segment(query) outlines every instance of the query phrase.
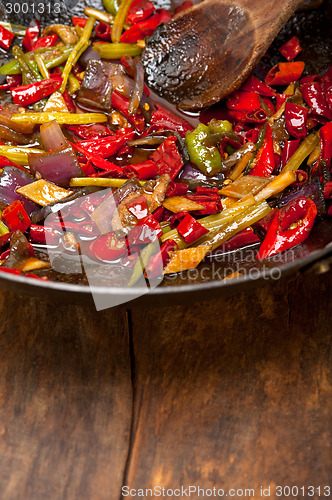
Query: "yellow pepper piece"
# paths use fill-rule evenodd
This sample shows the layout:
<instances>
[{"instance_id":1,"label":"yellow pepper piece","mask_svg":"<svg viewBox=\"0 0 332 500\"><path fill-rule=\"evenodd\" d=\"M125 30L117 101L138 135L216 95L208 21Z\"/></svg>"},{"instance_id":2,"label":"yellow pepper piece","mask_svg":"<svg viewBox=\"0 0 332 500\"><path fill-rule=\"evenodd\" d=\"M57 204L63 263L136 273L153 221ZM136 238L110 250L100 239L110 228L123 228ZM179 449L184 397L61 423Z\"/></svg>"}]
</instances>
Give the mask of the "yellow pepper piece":
<instances>
[{"instance_id":1,"label":"yellow pepper piece","mask_svg":"<svg viewBox=\"0 0 332 500\"><path fill-rule=\"evenodd\" d=\"M56 90L49 98L44 108L44 112L63 112L68 113L68 109L61 93L57 91Z\"/></svg>"},{"instance_id":2,"label":"yellow pepper piece","mask_svg":"<svg viewBox=\"0 0 332 500\"><path fill-rule=\"evenodd\" d=\"M72 178L70 181L70 187L75 187L94 186L105 187L116 188L120 187L128 181L128 179L107 178L87 177L77 178ZM144 185L146 181L139 181L142 186Z\"/></svg>"},{"instance_id":3,"label":"yellow pepper piece","mask_svg":"<svg viewBox=\"0 0 332 500\"><path fill-rule=\"evenodd\" d=\"M46 112L42 112L40 113L23 113L13 114L11 118L12 121L18 123L30 123L41 124L46 123L55 119L59 124L79 125L81 124L98 123L107 122L107 116L102 113L78 113Z\"/></svg>"},{"instance_id":4,"label":"yellow pepper piece","mask_svg":"<svg viewBox=\"0 0 332 500\"><path fill-rule=\"evenodd\" d=\"M181 196L173 196L175 197L170 197L165 199L163 203L164 208L168 209L169 210L174 213L177 213L182 211L186 211L203 210L204 208L205 207L193 201Z\"/></svg>"},{"instance_id":5,"label":"yellow pepper piece","mask_svg":"<svg viewBox=\"0 0 332 500\"><path fill-rule=\"evenodd\" d=\"M21 269L22 272L29 272L37 270L42 269L50 268L52 266L50 264L34 257L29 257L24 263Z\"/></svg>"},{"instance_id":6,"label":"yellow pepper piece","mask_svg":"<svg viewBox=\"0 0 332 500\"><path fill-rule=\"evenodd\" d=\"M171 258L169 262L163 272L163 274L168 274L175 273L191 269L197 267L211 249L213 245L203 245L201 246L188 248L171 253Z\"/></svg>"},{"instance_id":7,"label":"yellow pepper piece","mask_svg":"<svg viewBox=\"0 0 332 500\"><path fill-rule=\"evenodd\" d=\"M23 146L16 146L0 145L0 155L6 157L16 163L20 165L28 165L28 154L40 154L45 152L39 149L25 147Z\"/></svg>"},{"instance_id":8,"label":"yellow pepper piece","mask_svg":"<svg viewBox=\"0 0 332 500\"><path fill-rule=\"evenodd\" d=\"M68 197L68 196L72 194L72 191L62 188L50 182L43 179L34 182L17 189L17 192L26 198L44 207Z\"/></svg>"}]
</instances>

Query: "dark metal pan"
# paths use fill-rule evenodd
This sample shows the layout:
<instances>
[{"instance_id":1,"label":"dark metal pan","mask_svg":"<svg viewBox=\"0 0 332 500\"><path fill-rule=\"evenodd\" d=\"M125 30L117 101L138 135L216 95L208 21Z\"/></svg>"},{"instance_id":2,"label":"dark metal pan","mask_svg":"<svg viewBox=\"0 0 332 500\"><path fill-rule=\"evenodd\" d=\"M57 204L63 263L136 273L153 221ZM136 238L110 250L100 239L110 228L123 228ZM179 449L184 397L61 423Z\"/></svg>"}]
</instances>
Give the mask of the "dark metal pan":
<instances>
[{"instance_id":1,"label":"dark metal pan","mask_svg":"<svg viewBox=\"0 0 332 500\"><path fill-rule=\"evenodd\" d=\"M159 286L148 293L146 287L121 288L97 287L91 288L72 278L64 277L68 281L40 281L4 273L0 274L0 287L52 300L54 299L67 302L84 303L106 298L112 306L112 300L119 303L135 299L134 303L138 305L160 305L189 302L196 300L204 300L212 297L229 295L262 285L267 281L304 271L309 269L318 272L328 269L332 254L332 219L327 219L319 222L315 227L309 239L303 244L274 258L259 262L252 257L254 247L206 260L196 271L183 273L165 278ZM299 36L303 49L302 58L306 63L307 72L312 74L324 72L331 64L332 40L330 29L332 18L332 2L326 0L318 9L297 12L280 32L270 51L272 63L277 62L280 58L277 48L293 35ZM72 15L81 15L85 5L90 4L97 8L102 8L101 0L87 1L66 0L65 3L61 0L60 14L46 13L38 15L43 23L58 22L68 22ZM0 17L14 23L23 23L22 15L15 13L14 8L11 14L6 13L5 1L0 0ZM223 279L232 272L237 272L241 274L239 278L228 280ZM35 15L30 11L24 18L24 24L28 23ZM17 1L11 0L12 4L23 4L24 0ZM5 59L5 54L0 53L0 63ZM35 0L29 0L30 7ZM164 6L166 1L160 0ZM264 59L260 64L264 66Z\"/></svg>"}]
</instances>

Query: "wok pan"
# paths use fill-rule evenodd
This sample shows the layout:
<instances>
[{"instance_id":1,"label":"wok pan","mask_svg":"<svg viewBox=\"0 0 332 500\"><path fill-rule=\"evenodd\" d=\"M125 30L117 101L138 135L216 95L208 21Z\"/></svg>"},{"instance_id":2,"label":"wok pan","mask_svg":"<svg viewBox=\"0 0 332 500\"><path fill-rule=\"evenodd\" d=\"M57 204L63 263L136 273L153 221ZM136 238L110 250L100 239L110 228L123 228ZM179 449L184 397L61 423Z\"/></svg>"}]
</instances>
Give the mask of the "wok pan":
<instances>
[{"instance_id":1,"label":"wok pan","mask_svg":"<svg viewBox=\"0 0 332 500\"><path fill-rule=\"evenodd\" d=\"M270 280L309 270L320 272L327 270L332 259L332 218L317 222L309 239L292 250L259 263L252 257L255 247L241 250L206 260L197 271L181 273L177 275L166 277L159 286L146 294L146 288L141 285L131 289L125 288L91 287L84 285L80 279L72 276L57 276L55 281L42 281L4 273L0 273L0 287L43 298L74 303L86 303L92 301L92 294L95 299L103 297L120 303L135 299L134 305L160 305L190 302L196 300L205 300L211 297L231 295L258 286ZM257 73L264 70L264 65L277 63L280 59L277 48L294 35L300 39L303 50L301 60L305 61L308 74L323 73L331 65L332 41L330 30L332 19L332 2L325 0L321 6L314 10L305 10L295 13L278 35L269 52L271 60L262 60L257 67ZM60 14L45 13L38 16L43 24L70 22L72 15L82 15L85 5L90 5L102 9L101 0L88 1L60 0ZM0 18L15 23L23 24L22 14L16 14L13 8L11 14L6 13L5 4L8 0L0 1ZM222 279L233 271L241 273L239 278L227 280ZM37 16L30 11L24 17L24 25ZM157 0L164 7L169 8L171 0ZM0 52L0 64L5 61L6 53ZM10 0L12 4L22 4L25 0ZM37 4L39 0L28 0L30 5Z\"/></svg>"}]
</instances>

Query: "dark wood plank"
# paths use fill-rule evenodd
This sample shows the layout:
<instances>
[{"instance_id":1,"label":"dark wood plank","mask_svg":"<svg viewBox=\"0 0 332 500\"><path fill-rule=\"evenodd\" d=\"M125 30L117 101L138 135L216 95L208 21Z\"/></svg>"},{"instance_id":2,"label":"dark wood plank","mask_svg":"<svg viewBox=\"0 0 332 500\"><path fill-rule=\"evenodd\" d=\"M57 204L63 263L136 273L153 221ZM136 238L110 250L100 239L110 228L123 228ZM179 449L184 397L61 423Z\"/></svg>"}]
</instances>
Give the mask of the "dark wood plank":
<instances>
[{"instance_id":1,"label":"dark wood plank","mask_svg":"<svg viewBox=\"0 0 332 500\"><path fill-rule=\"evenodd\" d=\"M1 320L0 335L0 498L7 500L111 500L119 498L128 450L131 415L132 396L127 319L125 311L117 308L98 313L92 308L48 303L2 291L0 295Z\"/></svg>"},{"instance_id":2,"label":"dark wood plank","mask_svg":"<svg viewBox=\"0 0 332 500\"><path fill-rule=\"evenodd\" d=\"M332 317L331 272L320 276L309 275L268 285L253 292L226 299L184 307L180 306L152 311L136 310L132 311L133 347L135 358L134 417L131 452L125 483L132 488L151 488L157 485L173 488L183 485L216 486L223 488L257 488L261 485L327 485L332 480L332 378L331 357ZM272 488L270 498L276 498Z\"/></svg>"}]
</instances>

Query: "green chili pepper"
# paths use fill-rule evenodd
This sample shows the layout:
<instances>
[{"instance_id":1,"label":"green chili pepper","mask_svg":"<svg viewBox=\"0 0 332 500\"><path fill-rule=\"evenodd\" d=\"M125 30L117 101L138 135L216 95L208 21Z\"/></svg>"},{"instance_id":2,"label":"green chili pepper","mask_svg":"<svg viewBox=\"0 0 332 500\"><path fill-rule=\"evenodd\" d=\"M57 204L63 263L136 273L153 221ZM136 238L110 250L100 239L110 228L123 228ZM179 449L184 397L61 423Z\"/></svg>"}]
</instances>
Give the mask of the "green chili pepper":
<instances>
[{"instance_id":1,"label":"green chili pepper","mask_svg":"<svg viewBox=\"0 0 332 500\"><path fill-rule=\"evenodd\" d=\"M103 4L107 12L110 12L114 17L119 9L120 3L118 0L103 0Z\"/></svg>"},{"instance_id":2,"label":"green chili pepper","mask_svg":"<svg viewBox=\"0 0 332 500\"><path fill-rule=\"evenodd\" d=\"M134 57L141 54L142 49L135 44L119 43L103 43L101 44L95 44L93 47L94 51L98 53L102 58L109 59L120 59L124 55L126 55Z\"/></svg>"},{"instance_id":3,"label":"green chili pepper","mask_svg":"<svg viewBox=\"0 0 332 500\"><path fill-rule=\"evenodd\" d=\"M219 120L221 121L215 120L211 120L208 124L208 129L211 135L212 134L225 134L229 135L232 131L232 125L229 121L225 120ZM237 136L235 136L237 140L238 140Z\"/></svg>"},{"instance_id":4,"label":"green chili pepper","mask_svg":"<svg viewBox=\"0 0 332 500\"><path fill-rule=\"evenodd\" d=\"M152 244L147 245L140 253L139 257L134 267L132 276L128 284L129 287L133 286L141 277L143 275L145 267L146 267L150 259L150 258L156 250L156 244L154 243L150 243Z\"/></svg>"},{"instance_id":5,"label":"green chili pepper","mask_svg":"<svg viewBox=\"0 0 332 500\"><path fill-rule=\"evenodd\" d=\"M80 83L78 79L72 74L74 73L70 73L68 79L68 90L69 94L73 94L79 89L81 84Z\"/></svg>"},{"instance_id":6,"label":"green chili pepper","mask_svg":"<svg viewBox=\"0 0 332 500\"><path fill-rule=\"evenodd\" d=\"M22 83L25 84L33 83L35 81L35 77L28 64L25 55L21 49L17 46L14 46L12 50L13 52L14 57L18 64L22 74Z\"/></svg>"},{"instance_id":7,"label":"green chili pepper","mask_svg":"<svg viewBox=\"0 0 332 500\"><path fill-rule=\"evenodd\" d=\"M72 51L72 47L68 47L64 48L58 48L55 50L45 50L45 48L42 48L43 50L27 53L25 55L29 60L34 58L35 53L43 54L45 56L43 58L46 68L49 69L56 67L67 60L69 56ZM0 67L0 74L10 75L17 74L21 73L20 65L16 59L10 61L4 65Z\"/></svg>"},{"instance_id":8,"label":"green chili pepper","mask_svg":"<svg viewBox=\"0 0 332 500\"><path fill-rule=\"evenodd\" d=\"M221 156L218 149L215 145L211 145L209 140L211 136L209 129L209 127L203 124L199 124L195 130L186 135L186 143L191 162L197 166L204 174L212 175L220 171L222 164Z\"/></svg>"},{"instance_id":9,"label":"green chili pepper","mask_svg":"<svg viewBox=\"0 0 332 500\"><path fill-rule=\"evenodd\" d=\"M89 41L91 36L95 21L95 17L90 16L87 21L83 30L81 37L74 47L72 48L71 53L67 60L63 73L63 81L60 90L62 94L65 90L68 78L73 66L74 66L81 55L91 43Z\"/></svg>"}]
</instances>

